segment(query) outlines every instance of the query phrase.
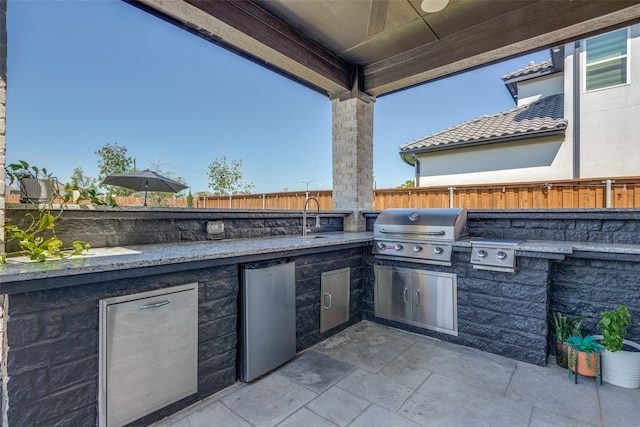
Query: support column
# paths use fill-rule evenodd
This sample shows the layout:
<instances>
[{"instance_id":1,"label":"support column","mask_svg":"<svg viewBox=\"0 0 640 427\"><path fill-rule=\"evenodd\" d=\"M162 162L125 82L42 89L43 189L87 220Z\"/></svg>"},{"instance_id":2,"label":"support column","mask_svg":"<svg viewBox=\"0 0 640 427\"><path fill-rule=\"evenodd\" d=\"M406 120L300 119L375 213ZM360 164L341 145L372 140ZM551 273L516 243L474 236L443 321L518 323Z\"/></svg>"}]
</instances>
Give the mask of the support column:
<instances>
[{"instance_id":1,"label":"support column","mask_svg":"<svg viewBox=\"0 0 640 427\"><path fill-rule=\"evenodd\" d=\"M354 97L342 101L338 98L332 99L332 111L333 193L333 210L350 210L354 213L344 221L344 231L351 232L365 232L366 223L360 212L373 209L373 122L374 102Z\"/></svg>"},{"instance_id":2,"label":"support column","mask_svg":"<svg viewBox=\"0 0 640 427\"><path fill-rule=\"evenodd\" d=\"M5 182L6 148L6 115L7 61L7 31L6 20L7 0L0 0L0 253L4 251L5 202L6 186Z\"/></svg>"},{"instance_id":3,"label":"support column","mask_svg":"<svg viewBox=\"0 0 640 427\"><path fill-rule=\"evenodd\" d=\"M6 190L5 178L6 152L6 108L7 54L7 31L6 20L7 0L0 0L0 253L4 251L5 198ZM6 416L7 398L7 392L6 385L7 381L6 364L6 352L7 346L5 342L5 335L7 315L6 310L8 301L6 296L0 296L0 425L6 426L8 424Z\"/></svg>"}]
</instances>

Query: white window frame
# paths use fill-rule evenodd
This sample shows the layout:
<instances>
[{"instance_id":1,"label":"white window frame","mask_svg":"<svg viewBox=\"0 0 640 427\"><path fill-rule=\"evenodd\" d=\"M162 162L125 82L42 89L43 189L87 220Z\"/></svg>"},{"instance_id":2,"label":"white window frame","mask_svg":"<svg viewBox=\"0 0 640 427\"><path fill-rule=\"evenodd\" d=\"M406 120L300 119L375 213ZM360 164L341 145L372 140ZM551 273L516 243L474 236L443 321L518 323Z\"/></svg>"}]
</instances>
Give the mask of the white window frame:
<instances>
[{"instance_id":1,"label":"white window frame","mask_svg":"<svg viewBox=\"0 0 640 427\"><path fill-rule=\"evenodd\" d=\"M612 61L617 59L626 58L626 82L619 84L595 89L587 90L587 41L602 36L619 31L620 29L597 35L583 40L583 45L584 47L582 57L582 93L589 93L629 85L631 81L630 52L631 54L630 37L630 28L625 28L627 42L626 51L626 55L621 55L603 60L594 62L588 65L591 66Z\"/></svg>"}]
</instances>

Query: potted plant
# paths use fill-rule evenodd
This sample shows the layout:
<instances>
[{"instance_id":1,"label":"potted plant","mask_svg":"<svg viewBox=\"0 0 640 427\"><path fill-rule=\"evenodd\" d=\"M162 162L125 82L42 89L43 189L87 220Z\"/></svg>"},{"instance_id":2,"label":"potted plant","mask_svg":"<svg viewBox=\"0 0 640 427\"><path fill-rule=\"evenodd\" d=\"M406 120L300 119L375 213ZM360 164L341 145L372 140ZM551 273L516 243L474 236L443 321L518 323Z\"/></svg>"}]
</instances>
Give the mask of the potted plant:
<instances>
[{"instance_id":1,"label":"potted plant","mask_svg":"<svg viewBox=\"0 0 640 427\"><path fill-rule=\"evenodd\" d=\"M556 363L563 368L568 368L567 360L568 357L567 346L564 342L566 339L572 336L584 337L581 327L583 320L590 316L584 315L571 319L558 312L553 312L551 316L551 322L554 329L556 341Z\"/></svg>"},{"instance_id":2,"label":"potted plant","mask_svg":"<svg viewBox=\"0 0 640 427\"><path fill-rule=\"evenodd\" d=\"M20 163L7 166L7 178L12 182L17 181L21 189L27 189L28 185L23 182L35 176L42 180L47 181L51 184L46 190L46 198L42 199L43 193L39 193L37 197L27 195L24 201L30 205L26 210L25 217L21 222L14 224L8 223L4 224L5 243L9 245L13 244L18 249L0 254L0 263L7 263L7 258L13 256L25 256L31 261L44 261L48 259L61 259L65 254L74 255L79 255L84 251L89 249L89 243L75 239L68 248L63 243L57 236L55 230L55 222L63 213L66 202L71 198L67 195L60 195L59 186L53 184L53 179L46 169L32 166L21 160ZM53 201L60 197L63 202L60 207L58 212L54 214Z\"/></svg>"},{"instance_id":3,"label":"potted plant","mask_svg":"<svg viewBox=\"0 0 640 427\"><path fill-rule=\"evenodd\" d=\"M568 372L570 377L572 373L576 374L575 380L577 384L577 374L589 377L595 377L597 382L601 383L600 368L600 354L603 350L604 346L597 342L593 335L588 335L584 337L578 336L571 336L564 341L568 348Z\"/></svg>"},{"instance_id":4,"label":"potted plant","mask_svg":"<svg viewBox=\"0 0 640 427\"><path fill-rule=\"evenodd\" d=\"M21 160L17 163L13 163L6 166L6 176L9 180L9 185L12 185L14 182L18 184L21 194L21 202L26 203L30 202L36 204L46 202L54 191L57 185L56 179L44 168L40 168L36 166L29 165L26 161Z\"/></svg>"},{"instance_id":5,"label":"potted plant","mask_svg":"<svg viewBox=\"0 0 640 427\"><path fill-rule=\"evenodd\" d=\"M602 331L602 336L600 342L605 348L602 354L603 373L602 373L603 381L618 386L626 388L636 388L640 387L640 344L624 339L627 333L627 328L631 323L631 316L625 305L620 305L617 310L601 312L601 317L597 325Z\"/></svg>"}]
</instances>

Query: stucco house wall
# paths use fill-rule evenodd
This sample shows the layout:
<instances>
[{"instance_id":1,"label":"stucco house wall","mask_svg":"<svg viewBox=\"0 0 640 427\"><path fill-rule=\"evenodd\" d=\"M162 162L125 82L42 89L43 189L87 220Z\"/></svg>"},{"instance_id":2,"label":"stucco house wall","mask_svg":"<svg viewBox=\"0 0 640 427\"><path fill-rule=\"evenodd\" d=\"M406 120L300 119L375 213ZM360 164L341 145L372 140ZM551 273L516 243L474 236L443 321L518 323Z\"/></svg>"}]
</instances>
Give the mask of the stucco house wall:
<instances>
[{"instance_id":1,"label":"stucco house wall","mask_svg":"<svg viewBox=\"0 0 640 427\"><path fill-rule=\"evenodd\" d=\"M555 74L542 77L532 80L528 80L518 84L518 98L517 107L536 101L545 96L564 93L564 81L562 73L557 73Z\"/></svg>"},{"instance_id":2,"label":"stucco house wall","mask_svg":"<svg viewBox=\"0 0 640 427\"><path fill-rule=\"evenodd\" d=\"M451 147L445 145L414 154L419 163L419 172L416 177L416 186L431 186L509 183L587 178L607 178L640 176L640 144L637 139L640 132L640 23L629 27L628 59L630 66L627 84L586 92L584 88L585 40L565 44L563 70L550 74L524 79L517 83L517 106L521 107L555 94L563 94L564 106L564 116L568 124L563 134L493 143L481 142L470 144L456 144Z\"/></svg>"},{"instance_id":3,"label":"stucco house wall","mask_svg":"<svg viewBox=\"0 0 640 427\"><path fill-rule=\"evenodd\" d=\"M629 84L588 92L581 88L580 101L580 174L582 178L614 176L640 176L640 145L638 138L640 131L640 24L630 27L628 60L630 65L628 80ZM581 52L580 64L583 65L585 53ZM584 74L582 67L581 80Z\"/></svg>"},{"instance_id":4,"label":"stucco house wall","mask_svg":"<svg viewBox=\"0 0 640 427\"><path fill-rule=\"evenodd\" d=\"M499 182L522 182L522 175L526 170L527 178L531 180L562 179L571 179L566 171L571 169L571 153L569 145L563 144L564 138L559 135L554 137L533 139L488 145L484 145L455 150L446 150L432 153L428 156L419 156L421 172L420 185L462 185L471 183L484 184Z\"/></svg>"}]
</instances>

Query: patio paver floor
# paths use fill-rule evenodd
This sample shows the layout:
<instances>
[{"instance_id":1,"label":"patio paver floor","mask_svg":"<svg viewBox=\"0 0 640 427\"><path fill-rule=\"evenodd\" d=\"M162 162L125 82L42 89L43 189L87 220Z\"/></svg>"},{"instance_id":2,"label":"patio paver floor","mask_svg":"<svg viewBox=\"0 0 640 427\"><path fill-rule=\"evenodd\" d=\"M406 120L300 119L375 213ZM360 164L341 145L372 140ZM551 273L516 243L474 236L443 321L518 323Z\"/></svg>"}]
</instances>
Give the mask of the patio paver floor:
<instances>
[{"instance_id":1,"label":"patio paver floor","mask_svg":"<svg viewBox=\"0 0 640 427\"><path fill-rule=\"evenodd\" d=\"M282 367L250 384L238 383L153 425L159 427L296 426L364 426L368 427L435 426L541 427L546 426L613 427L635 425L640 419L640 389L626 389L607 384L597 385L593 379L580 377L577 384L551 359L545 368L369 322L363 321L310 348Z\"/></svg>"}]
</instances>

